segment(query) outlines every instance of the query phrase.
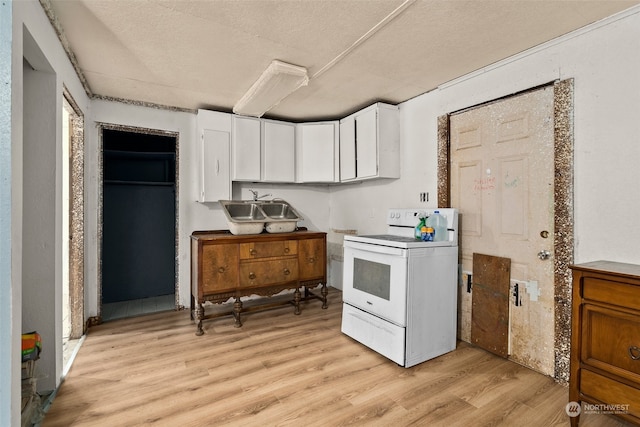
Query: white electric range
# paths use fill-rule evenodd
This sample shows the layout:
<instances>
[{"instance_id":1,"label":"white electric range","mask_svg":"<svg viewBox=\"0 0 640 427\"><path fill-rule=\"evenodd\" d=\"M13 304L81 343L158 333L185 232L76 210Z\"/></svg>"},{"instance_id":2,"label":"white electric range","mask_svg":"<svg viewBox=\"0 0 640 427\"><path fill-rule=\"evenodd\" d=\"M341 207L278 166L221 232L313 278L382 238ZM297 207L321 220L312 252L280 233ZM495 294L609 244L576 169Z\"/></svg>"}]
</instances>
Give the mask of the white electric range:
<instances>
[{"instance_id":1,"label":"white electric range","mask_svg":"<svg viewBox=\"0 0 640 427\"><path fill-rule=\"evenodd\" d=\"M402 366L409 367L455 349L456 341L458 262L458 210L449 208L434 209L390 209L387 216L387 234L357 236L348 234L344 239L343 304L342 332ZM421 216L431 216L436 210L447 219L448 238L444 241L435 242L418 240L413 236Z\"/></svg>"}]
</instances>

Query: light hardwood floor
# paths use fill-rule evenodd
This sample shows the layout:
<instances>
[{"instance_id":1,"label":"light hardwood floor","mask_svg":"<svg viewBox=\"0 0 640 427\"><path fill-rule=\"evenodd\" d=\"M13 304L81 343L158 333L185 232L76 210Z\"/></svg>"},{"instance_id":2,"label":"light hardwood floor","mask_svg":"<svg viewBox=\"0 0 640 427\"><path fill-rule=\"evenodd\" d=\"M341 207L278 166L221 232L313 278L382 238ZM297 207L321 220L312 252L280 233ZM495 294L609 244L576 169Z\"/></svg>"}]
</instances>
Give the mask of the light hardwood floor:
<instances>
[{"instance_id":1,"label":"light hardwood floor","mask_svg":"<svg viewBox=\"0 0 640 427\"><path fill-rule=\"evenodd\" d=\"M303 304L301 316L294 316L292 307L246 313L243 328L234 328L231 316L204 321L205 336L195 336L195 326L186 311L159 313L105 323L91 329L43 422L43 426L132 426L147 425L170 426L334 426L355 425L378 426L569 426L569 417L564 413L569 389L543 375L465 343L460 343L455 351L408 369L403 368L340 333L341 309L341 292L330 289L328 310L322 310L320 302L313 300ZM600 414L582 415L582 427L628 426L615 417Z\"/></svg>"}]
</instances>

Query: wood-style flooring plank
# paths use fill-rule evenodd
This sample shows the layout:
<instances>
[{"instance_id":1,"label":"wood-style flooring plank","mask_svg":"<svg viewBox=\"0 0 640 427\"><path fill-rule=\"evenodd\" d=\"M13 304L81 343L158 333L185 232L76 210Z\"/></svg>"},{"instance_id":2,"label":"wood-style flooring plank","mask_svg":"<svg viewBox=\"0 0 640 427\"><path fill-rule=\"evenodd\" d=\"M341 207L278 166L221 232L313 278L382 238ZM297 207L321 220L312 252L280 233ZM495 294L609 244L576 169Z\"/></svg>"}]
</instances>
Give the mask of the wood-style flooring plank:
<instances>
[{"instance_id":1,"label":"wood-style flooring plank","mask_svg":"<svg viewBox=\"0 0 640 427\"><path fill-rule=\"evenodd\" d=\"M292 306L243 314L243 327L235 328L232 316L204 320L205 335L198 337L188 312L166 312L113 321L91 328L42 425L46 427L131 426L313 426L447 426L570 426L564 409L568 399L568 389L550 378L461 341L456 350L408 369L399 366L340 332L341 314L341 292L330 288L328 309L322 310L319 300L302 303L302 314L294 315ZM622 427L630 424L608 415L588 414L581 417L581 427Z\"/></svg>"}]
</instances>

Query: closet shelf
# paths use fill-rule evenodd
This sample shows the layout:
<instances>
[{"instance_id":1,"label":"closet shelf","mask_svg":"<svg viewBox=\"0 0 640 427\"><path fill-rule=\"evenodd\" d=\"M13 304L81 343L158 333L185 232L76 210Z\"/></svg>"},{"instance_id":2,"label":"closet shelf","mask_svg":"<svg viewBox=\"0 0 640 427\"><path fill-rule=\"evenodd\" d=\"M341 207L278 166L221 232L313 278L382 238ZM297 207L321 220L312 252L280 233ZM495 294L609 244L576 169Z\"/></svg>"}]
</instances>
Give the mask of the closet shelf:
<instances>
[{"instance_id":1,"label":"closet shelf","mask_svg":"<svg viewBox=\"0 0 640 427\"><path fill-rule=\"evenodd\" d=\"M130 185L159 186L173 187L176 184L173 182L165 182L143 181L137 181L115 180L104 180L105 185Z\"/></svg>"}]
</instances>

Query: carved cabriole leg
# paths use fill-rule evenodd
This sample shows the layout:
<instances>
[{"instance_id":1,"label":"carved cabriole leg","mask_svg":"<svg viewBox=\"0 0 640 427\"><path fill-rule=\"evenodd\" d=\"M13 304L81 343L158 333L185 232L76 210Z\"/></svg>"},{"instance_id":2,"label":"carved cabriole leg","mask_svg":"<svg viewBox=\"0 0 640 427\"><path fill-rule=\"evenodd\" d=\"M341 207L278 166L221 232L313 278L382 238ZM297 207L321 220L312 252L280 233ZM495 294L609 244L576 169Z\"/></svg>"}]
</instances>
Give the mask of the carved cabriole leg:
<instances>
[{"instance_id":1,"label":"carved cabriole leg","mask_svg":"<svg viewBox=\"0 0 640 427\"><path fill-rule=\"evenodd\" d=\"M241 319L240 314L241 316L242 306L242 302L240 298L236 297L233 307L233 313L235 320L235 327L238 328L242 326Z\"/></svg>"},{"instance_id":2,"label":"carved cabriole leg","mask_svg":"<svg viewBox=\"0 0 640 427\"><path fill-rule=\"evenodd\" d=\"M294 304L295 308L294 313L295 315L299 315L300 313L300 306L301 294L299 286L295 291L294 294Z\"/></svg>"},{"instance_id":3,"label":"carved cabriole leg","mask_svg":"<svg viewBox=\"0 0 640 427\"><path fill-rule=\"evenodd\" d=\"M323 282L321 292L323 304L322 308L325 309L329 308L328 307L327 300L328 290L325 282L324 284Z\"/></svg>"},{"instance_id":4,"label":"carved cabriole leg","mask_svg":"<svg viewBox=\"0 0 640 427\"><path fill-rule=\"evenodd\" d=\"M195 314L197 326L196 335L200 336L204 334L204 332L202 328L202 321L204 314L204 309L203 305L201 301L198 301L195 308Z\"/></svg>"}]
</instances>

